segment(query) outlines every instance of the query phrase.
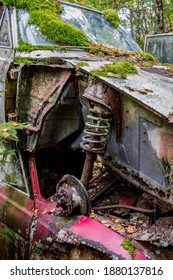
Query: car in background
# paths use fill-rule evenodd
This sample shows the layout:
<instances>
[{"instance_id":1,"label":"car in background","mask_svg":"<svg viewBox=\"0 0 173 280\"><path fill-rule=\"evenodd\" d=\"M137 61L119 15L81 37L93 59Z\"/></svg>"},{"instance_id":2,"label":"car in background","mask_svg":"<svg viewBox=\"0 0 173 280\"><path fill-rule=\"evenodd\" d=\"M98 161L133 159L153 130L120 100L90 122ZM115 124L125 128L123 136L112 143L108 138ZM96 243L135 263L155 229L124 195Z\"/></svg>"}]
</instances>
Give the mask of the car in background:
<instances>
[{"instance_id":1,"label":"car in background","mask_svg":"<svg viewBox=\"0 0 173 280\"><path fill-rule=\"evenodd\" d=\"M173 47L172 49L173 43L173 33L161 33L163 34L159 34L147 35L145 38L145 43L144 48L145 52L151 53L151 54L157 58L163 63L167 63L173 64Z\"/></svg>"}]
</instances>

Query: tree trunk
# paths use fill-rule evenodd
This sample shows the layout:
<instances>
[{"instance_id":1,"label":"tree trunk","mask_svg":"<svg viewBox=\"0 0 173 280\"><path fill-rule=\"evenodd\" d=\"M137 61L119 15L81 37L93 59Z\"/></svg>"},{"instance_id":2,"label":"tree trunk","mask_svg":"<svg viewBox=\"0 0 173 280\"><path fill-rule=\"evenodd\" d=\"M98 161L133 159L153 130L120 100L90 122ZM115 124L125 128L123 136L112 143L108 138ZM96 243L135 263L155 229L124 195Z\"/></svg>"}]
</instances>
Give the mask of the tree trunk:
<instances>
[{"instance_id":1,"label":"tree trunk","mask_svg":"<svg viewBox=\"0 0 173 280\"><path fill-rule=\"evenodd\" d=\"M164 25L163 10L163 0L156 0L156 11L158 26L158 31L159 33L163 33L164 31Z\"/></svg>"},{"instance_id":2,"label":"tree trunk","mask_svg":"<svg viewBox=\"0 0 173 280\"><path fill-rule=\"evenodd\" d=\"M134 32L133 19L133 11L131 6L130 11L130 24L131 34L133 38L134 36Z\"/></svg>"}]
</instances>

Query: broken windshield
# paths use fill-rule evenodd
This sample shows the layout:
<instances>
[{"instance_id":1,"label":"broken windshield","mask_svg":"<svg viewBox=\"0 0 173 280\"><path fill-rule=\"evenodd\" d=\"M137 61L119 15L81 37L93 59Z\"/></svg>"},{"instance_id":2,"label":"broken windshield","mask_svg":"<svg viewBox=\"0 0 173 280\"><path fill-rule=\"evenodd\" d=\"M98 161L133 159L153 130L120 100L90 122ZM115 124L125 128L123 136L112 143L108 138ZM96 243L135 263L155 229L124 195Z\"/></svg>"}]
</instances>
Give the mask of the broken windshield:
<instances>
[{"instance_id":1,"label":"broken windshield","mask_svg":"<svg viewBox=\"0 0 173 280\"><path fill-rule=\"evenodd\" d=\"M111 26L109 22L107 22L103 14L99 12L71 4L63 3L63 10L61 14L61 19L65 22L72 24L77 28L83 31L87 37L89 42L103 45L111 47L118 49L126 50L130 50L141 51L140 47L136 44L131 35L121 26L116 29ZM27 42L33 45L56 45L42 35L37 27L33 25L29 25L28 22L29 18L29 14L23 11L24 10L19 10L18 13L19 21L19 25L20 35L23 41Z\"/></svg>"},{"instance_id":2,"label":"broken windshield","mask_svg":"<svg viewBox=\"0 0 173 280\"><path fill-rule=\"evenodd\" d=\"M135 42L130 34L121 26L116 29L111 26L109 22L105 20L104 14L85 8L81 8L74 6L66 4L64 5L64 9L61 14L61 18L66 22L73 24L76 27L84 32L90 42L107 46L112 47L117 49L128 50L133 50L140 51L139 46Z\"/></svg>"}]
</instances>

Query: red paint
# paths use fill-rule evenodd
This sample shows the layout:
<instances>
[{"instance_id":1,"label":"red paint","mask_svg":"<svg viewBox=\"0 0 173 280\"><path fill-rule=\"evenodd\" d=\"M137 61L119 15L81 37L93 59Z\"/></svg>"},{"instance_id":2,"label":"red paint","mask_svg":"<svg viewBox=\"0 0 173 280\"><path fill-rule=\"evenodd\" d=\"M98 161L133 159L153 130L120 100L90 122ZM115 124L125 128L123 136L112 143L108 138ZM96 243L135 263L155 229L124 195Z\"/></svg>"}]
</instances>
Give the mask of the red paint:
<instances>
[{"instance_id":1,"label":"red paint","mask_svg":"<svg viewBox=\"0 0 173 280\"><path fill-rule=\"evenodd\" d=\"M33 193L34 197L41 197L41 195L38 179L36 166L34 154L32 153L30 153L28 157L29 159L29 163L30 175L32 186Z\"/></svg>"},{"instance_id":2,"label":"red paint","mask_svg":"<svg viewBox=\"0 0 173 280\"><path fill-rule=\"evenodd\" d=\"M74 234L78 241L81 240L85 242L89 246L93 246L102 251L110 252L112 255L117 256L117 255L121 258L129 260L132 258L127 251L122 248L121 244L124 239L123 237L96 221L87 217L79 217L78 221L72 226L68 227L68 223L74 223L74 219L71 217L68 218L67 226L64 226L63 230L68 234ZM32 183L32 187L35 199L36 217L37 221L35 226L35 230L33 238L33 242L40 239L44 239L48 237L55 239L59 231L59 224L62 217L48 214L54 209L58 210L56 207L56 202L47 201L43 198L41 196L37 174L35 162L34 154L30 154L29 159L31 179ZM140 259L143 260L147 259L141 252L137 250L136 255L136 259ZM61 242L71 243L70 238L63 236ZM125 202L128 204L132 204L131 200Z\"/></svg>"},{"instance_id":3,"label":"red paint","mask_svg":"<svg viewBox=\"0 0 173 280\"><path fill-rule=\"evenodd\" d=\"M126 239L114 232L108 228L107 228L98 222L92 219L85 217L81 217L77 223L68 229L68 232L77 235L79 239L87 240L87 242L90 241L95 242L99 245L104 246L107 250L112 252L116 255L118 255L127 260L131 260L131 257L127 251L123 249L121 245L122 241ZM141 252L137 250L136 253L136 260L147 260L147 259Z\"/></svg>"},{"instance_id":4,"label":"red paint","mask_svg":"<svg viewBox=\"0 0 173 280\"><path fill-rule=\"evenodd\" d=\"M105 226L91 218L80 216L70 216L65 219L59 215L57 215L61 209L56 207L57 202L49 200L50 201L45 200L41 195L37 174L34 155L32 152L29 156L29 163L33 194L34 194L34 201L28 195L21 192L4 184L0 184L0 218L13 230L23 236L25 240L29 240L34 247L37 241L44 240L48 238L55 242L74 244L84 244L88 247L92 247L100 251L114 259L117 257L120 259L126 259L130 261L131 257L129 254L121 245L124 238L110 229L106 228ZM137 250L136 255L136 260L143 260L147 259L141 252Z\"/></svg>"}]
</instances>

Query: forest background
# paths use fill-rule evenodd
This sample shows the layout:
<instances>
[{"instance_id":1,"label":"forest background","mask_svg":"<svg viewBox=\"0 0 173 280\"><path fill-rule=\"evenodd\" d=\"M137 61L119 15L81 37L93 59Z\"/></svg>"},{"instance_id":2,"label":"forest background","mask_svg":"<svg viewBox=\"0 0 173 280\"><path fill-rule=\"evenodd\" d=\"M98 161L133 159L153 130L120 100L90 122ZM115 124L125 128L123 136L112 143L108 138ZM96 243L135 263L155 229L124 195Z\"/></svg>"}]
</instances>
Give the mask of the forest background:
<instances>
[{"instance_id":1,"label":"forest background","mask_svg":"<svg viewBox=\"0 0 173 280\"><path fill-rule=\"evenodd\" d=\"M167 32L173 32L173 0L113 0L68 0L68 2L73 2L73 3L85 5L89 7L94 7L98 10L103 11L109 9L115 9L118 13L120 17L121 23L125 28L129 30L129 31L133 37L141 47L143 50L145 35L152 34Z\"/></svg>"}]
</instances>

